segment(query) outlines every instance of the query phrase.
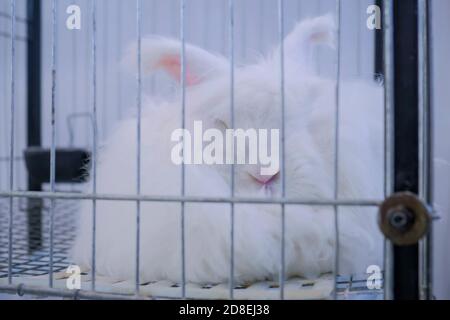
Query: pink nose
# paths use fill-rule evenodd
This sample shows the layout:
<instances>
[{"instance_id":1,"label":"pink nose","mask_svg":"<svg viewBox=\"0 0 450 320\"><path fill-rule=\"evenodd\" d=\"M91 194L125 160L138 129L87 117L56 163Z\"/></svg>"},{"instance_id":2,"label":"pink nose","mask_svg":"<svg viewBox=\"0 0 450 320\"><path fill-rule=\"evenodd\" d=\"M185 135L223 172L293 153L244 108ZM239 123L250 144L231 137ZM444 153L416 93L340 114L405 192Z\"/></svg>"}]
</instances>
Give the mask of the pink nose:
<instances>
[{"instance_id":1,"label":"pink nose","mask_svg":"<svg viewBox=\"0 0 450 320\"><path fill-rule=\"evenodd\" d=\"M275 173L277 174L272 175L268 175L250 174L250 175L254 180L260 184L265 185L266 185L270 184L276 180L279 174L279 172Z\"/></svg>"}]
</instances>

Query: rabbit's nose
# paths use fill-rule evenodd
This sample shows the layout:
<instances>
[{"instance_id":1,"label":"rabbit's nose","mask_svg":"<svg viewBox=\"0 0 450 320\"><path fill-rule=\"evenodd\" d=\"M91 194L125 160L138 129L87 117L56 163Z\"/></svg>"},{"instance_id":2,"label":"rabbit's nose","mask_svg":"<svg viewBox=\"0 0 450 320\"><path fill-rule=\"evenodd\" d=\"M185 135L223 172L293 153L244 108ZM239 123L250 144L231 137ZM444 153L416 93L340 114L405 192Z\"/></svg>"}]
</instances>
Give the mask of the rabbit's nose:
<instances>
[{"instance_id":1,"label":"rabbit's nose","mask_svg":"<svg viewBox=\"0 0 450 320\"><path fill-rule=\"evenodd\" d=\"M268 185L272 183L278 178L279 174L279 172L276 173L272 175L268 175L252 174L249 173L249 174L253 180L254 180L260 184L263 185Z\"/></svg>"}]
</instances>

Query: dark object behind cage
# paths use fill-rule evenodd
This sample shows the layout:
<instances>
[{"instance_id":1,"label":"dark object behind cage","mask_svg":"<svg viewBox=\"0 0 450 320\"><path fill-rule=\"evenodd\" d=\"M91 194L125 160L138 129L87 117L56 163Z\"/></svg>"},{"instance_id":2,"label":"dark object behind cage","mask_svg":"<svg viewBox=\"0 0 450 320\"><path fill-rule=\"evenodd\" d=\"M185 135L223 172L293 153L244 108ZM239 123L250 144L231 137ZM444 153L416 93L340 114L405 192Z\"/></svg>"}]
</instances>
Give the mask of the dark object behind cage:
<instances>
[{"instance_id":1,"label":"dark object behind cage","mask_svg":"<svg viewBox=\"0 0 450 320\"><path fill-rule=\"evenodd\" d=\"M28 173L28 191L42 191L42 184L50 182L50 150L42 148L41 118L42 102L42 37L41 33L42 27L42 0L29 0L27 3L27 18L28 22L27 27L28 40L27 55L27 142L28 148L24 152L24 156ZM90 155L89 151L81 149L72 149L60 149L56 150L56 182L63 183L80 183L86 180L88 173L86 169ZM28 199L28 222L29 238L35 241L29 241L29 250L33 251L41 248L42 240L42 201L38 199Z\"/></svg>"}]
</instances>

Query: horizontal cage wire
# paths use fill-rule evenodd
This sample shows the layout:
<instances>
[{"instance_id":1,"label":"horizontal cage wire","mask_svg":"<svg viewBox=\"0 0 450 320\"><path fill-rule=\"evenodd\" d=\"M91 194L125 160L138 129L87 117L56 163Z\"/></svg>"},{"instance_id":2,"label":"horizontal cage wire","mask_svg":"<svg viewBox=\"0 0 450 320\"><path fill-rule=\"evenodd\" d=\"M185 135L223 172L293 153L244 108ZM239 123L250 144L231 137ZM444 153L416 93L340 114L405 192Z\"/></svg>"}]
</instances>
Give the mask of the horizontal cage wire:
<instances>
[{"instance_id":1,"label":"horizontal cage wire","mask_svg":"<svg viewBox=\"0 0 450 320\"><path fill-rule=\"evenodd\" d=\"M124 5L124 1L77 0L72 3L86 16L80 30L70 30L66 25L68 1L39 1L40 18L45 22L41 31L32 34L37 22L20 14L27 10L11 0L5 13L0 6L0 18L10 27L0 32L8 58L0 63L10 67L10 75L1 80L8 92L3 103L10 108L2 120L0 158L0 230L8 230L0 234L0 292L15 292L46 296L96 299L100 298L297 299L384 299L384 269L380 266L373 289L370 269L348 274L339 270L343 259L349 259L344 242L353 235L341 232L350 210L359 210L360 217L375 212L382 202L381 196L355 199L341 196L341 168L346 159L342 150L342 121L348 112L343 105L343 80L350 75L373 79L377 48L374 33L369 37L365 19L359 18L372 1L353 1L346 4L338 0L304 1L297 0L247 1L223 0L213 8L211 2L200 0L147 1L137 0ZM278 173L280 191L277 197L252 197L238 194L237 164L230 165L229 196L192 196L188 191L189 177L187 164L181 163L178 195L152 195L145 192L144 174L145 122L146 90L165 99L176 91L179 128L186 129L189 125L190 82L201 81L192 77L189 53L192 42L228 57L226 87L228 99L223 107L229 112L232 129L238 122L237 102L241 93L236 76L238 67L252 59L252 50L264 52L278 43L279 49L275 53L276 92L281 98L276 102L280 117L280 167ZM321 58L312 69L320 76L332 78L334 110L330 157L333 165L327 174L333 177L328 198L302 198L290 195L288 188L288 120L288 77L292 72L288 63L291 44L287 39L290 27L308 16L320 16L330 11L335 18L337 43L335 52L319 49L313 53ZM279 260L275 279L246 283L239 282L237 266L239 205L275 205L281 209L277 222ZM189 220L189 205L229 205L229 219L226 228L230 240L225 282L197 283L189 281L189 247L187 243ZM289 259L290 241L289 209L306 205L312 210L331 209L330 227L333 231L333 268L313 279L286 276L292 263ZM142 240L146 206L162 204L179 206L178 246L179 281L166 280L142 281L147 261L142 257L145 244ZM104 245L97 240L103 221L105 202L117 204L132 203L129 215L133 215L133 277L122 282L100 274L104 267L98 258ZM105 193L102 189L102 143L115 134L116 127L128 117L132 113L136 147L131 154L135 179L131 192ZM30 136L30 117L26 122L25 102L18 98L19 90L31 90L22 79L27 70L19 66L25 58L21 42L28 41L43 49L42 70L42 102L39 106L38 123L33 131L43 139L34 145L27 145L26 133ZM156 76L145 77L144 53L147 33L159 34L179 40L175 76L179 81L179 90ZM91 204L89 228L89 270L80 270L81 292L68 288L69 268L75 264L71 255L77 236L77 225L83 202ZM124 47L131 42L137 43L133 76L121 76L119 69L107 70L112 64L120 64ZM390 183L390 145L386 144L382 161L386 160L383 184ZM356 12L358 19L352 22L359 26L352 32L344 21ZM387 125L381 138L389 142L393 133ZM40 182L30 179L32 169ZM134 106L132 111L124 109L123 105ZM356 40L349 50L349 39ZM423 154L431 152L424 146ZM149 12L151 19L143 18ZM421 193L429 187L424 184ZM426 165L421 169L425 175Z\"/></svg>"},{"instance_id":2,"label":"horizontal cage wire","mask_svg":"<svg viewBox=\"0 0 450 320\"><path fill-rule=\"evenodd\" d=\"M36 230L30 230L26 229L27 221L27 214L30 209L26 199L19 199L14 202L13 246L12 267L13 277L19 277L25 279L36 279L29 284L39 284L45 287L48 278L50 241L49 234L49 225L51 206L49 199L42 202L36 199L34 205L43 208L43 214L42 225L46 227L41 231L45 238L41 239L35 235L42 230L35 226ZM71 263L69 256L69 252L76 233L76 214L80 204L73 200L55 200L54 230L53 271L63 280L56 280L58 286L65 286L65 280L63 275ZM382 293L367 290L367 275L363 274L338 276L336 280L339 299L357 298L362 299L382 299ZM6 279L8 275L8 237L4 233L0 239L0 279ZM179 292L175 289L180 285L174 283L161 283L159 287L151 291L145 287L155 284L145 284L139 289L144 292L162 292L176 298ZM9 203L3 199L0 203L0 226L3 230L8 228ZM313 285L323 286L322 282L317 284L311 280L298 280L288 285L297 285L299 289L315 287ZM197 289L206 293L196 293L201 297L209 297L211 289L218 286L215 284L201 286ZM260 288L265 286L269 296L274 296L272 292L279 287L274 283L259 284ZM216 295L222 298L226 293L226 288L218 287ZM114 293L114 284L108 284L112 287L105 289L104 283L101 290L109 290ZM30 241L32 246L39 246L39 249L32 252L29 251ZM131 284L126 292L122 287L122 291L129 295L133 290ZM241 291L248 287L236 286L234 290ZM303 292L299 292L298 297L309 297ZM86 285L89 289L89 280L86 273ZM49 295L44 288L42 295ZM118 285L117 289L120 293L121 289ZM240 292L239 296L246 296Z\"/></svg>"}]
</instances>

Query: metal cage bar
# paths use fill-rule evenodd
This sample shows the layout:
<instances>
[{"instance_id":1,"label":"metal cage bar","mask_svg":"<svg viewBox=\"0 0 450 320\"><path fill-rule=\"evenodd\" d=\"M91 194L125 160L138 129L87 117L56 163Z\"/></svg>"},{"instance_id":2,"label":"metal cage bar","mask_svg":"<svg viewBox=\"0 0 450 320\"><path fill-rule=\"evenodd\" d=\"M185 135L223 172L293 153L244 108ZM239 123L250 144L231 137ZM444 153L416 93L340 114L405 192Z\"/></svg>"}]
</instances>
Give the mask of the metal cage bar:
<instances>
[{"instance_id":1,"label":"metal cage bar","mask_svg":"<svg viewBox=\"0 0 450 320\"><path fill-rule=\"evenodd\" d=\"M21 17L16 14L15 17L16 24L21 23L26 24L27 29L30 25L32 25L33 21L28 15L24 17ZM21 36L17 35L17 31L14 37L16 41L30 42L32 39L28 36ZM11 20L13 19L13 15L9 13L6 12L0 11L0 18L6 19L7 20ZM11 39L12 35L13 34L4 31L0 31L0 37L8 39ZM27 33L28 35L31 33Z\"/></svg>"},{"instance_id":2,"label":"metal cage bar","mask_svg":"<svg viewBox=\"0 0 450 320\"><path fill-rule=\"evenodd\" d=\"M384 80L384 67L383 63L384 55L384 48L383 31L386 25L382 25L382 30L376 30L374 41L375 48L374 63L374 79L378 81L380 80ZM384 13L384 0L376 0L374 5L379 6L382 17L381 21L385 21Z\"/></svg>"},{"instance_id":3,"label":"metal cage bar","mask_svg":"<svg viewBox=\"0 0 450 320\"><path fill-rule=\"evenodd\" d=\"M180 47L181 70L181 121L183 132L183 143L185 143L186 113L186 50L185 27L185 14L186 4L185 0L181 0L180 5L180 32L181 48ZM181 217L181 252L181 297L186 298L186 259L185 236L185 202L182 200L181 205L180 219ZM183 160L181 167L181 197L185 196L185 163ZM185 155L184 150L185 146L183 146L183 158Z\"/></svg>"},{"instance_id":4,"label":"metal cage bar","mask_svg":"<svg viewBox=\"0 0 450 320\"><path fill-rule=\"evenodd\" d=\"M405 1L394 1L393 6L394 40L393 48L395 77L394 82L394 137L395 141L394 158L394 192L407 190L418 193L418 142L418 50L417 33L418 29L417 20L417 0L407 0ZM393 264L394 280L393 295L394 299L419 299L418 266L419 255L418 250L418 244L407 246L393 246Z\"/></svg>"},{"instance_id":5,"label":"metal cage bar","mask_svg":"<svg viewBox=\"0 0 450 320\"><path fill-rule=\"evenodd\" d=\"M55 185L56 175L56 89L57 81L56 77L57 73L56 67L57 33L57 0L52 0L52 34L51 65L51 83L52 81L51 90L51 141L50 164L50 189L52 193L56 191ZM49 287L53 289L53 269L54 235L55 200L51 199L50 226L50 247L49 276Z\"/></svg>"},{"instance_id":6,"label":"metal cage bar","mask_svg":"<svg viewBox=\"0 0 450 320\"><path fill-rule=\"evenodd\" d=\"M285 152L285 64L284 50L285 6L284 0L278 0L278 34L280 41L280 103L282 119L281 130L281 174L282 196L276 199L235 197L235 166L231 166L231 180L230 197L199 197L185 196L185 167L183 161L181 169L181 196L151 196L141 194L141 142L142 90L141 42L142 32L142 0L136 0L136 33L138 41L136 80L137 131L136 170L136 195L114 195L97 193L97 17L96 0L92 1L91 11L92 35L92 110L93 114L92 193L83 194L56 192L56 107L57 0L52 0L52 50L51 127L50 192L43 192L35 186L28 191L15 191L13 182L15 91L15 30L16 19L15 12L16 0L11 0L11 108L10 187L8 191L0 192L0 198L8 198L10 202L8 267L9 286L0 287L1 291L36 292L74 297L100 297L104 294L96 293L96 206L98 200L119 201L134 201L136 205L136 257L135 298L139 297L140 275L140 244L141 202L171 202L181 204L181 298L186 298L186 230L185 203L219 203L230 204L230 274L229 294L230 300L234 298L235 204L242 203L267 204L279 204L281 208L281 228L279 288L280 298L284 300L285 280L285 240L286 226L285 205L333 206L336 247L334 265L335 276L339 275L339 207L352 206L377 207L382 201L373 199L349 200L339 198L339 117L341 66L341 0L336 0L338 45L337 51L335 100L336 104L334 147L334 197L328 200L292 199L286 197ZM386 0L384 11L384 41L386 88L385 144L386 152L385 167L386 177L385 196L393 191L408 190L418 193L429 202L431 198L430 184L430 162L431 126L429 97L428 8L425 0L405 0L401 2ZM90 292L79 291L69 294L67 290L53 289L53 243L55 203L56 199L92 200L92 286ZM12 244L13 202L14 198L51 199L49 287L41 290L12 285ZM431 285L430 256L430 243L429 238L420 246L392 247L393 270L392 285L394 299L410 298L417 299L422 289L422 297L429 298ZM185 22L186 0L181 0L179 10L180 19L181 99L181 117L182 129L186 128L186 43ZM228 0L229 19L230 63L230 115L233 129L235 124L235 78L234 0ZM40 107L29 104L29 129L28 136L30 145L40 145L40 112ZM40 79L40 66L38 74L29 79L33 84L33 90L29 90L28 99L36 99L41 94L36 85L36 79ZM40 50L40 25L33 33L36 37L30 48ZM425 252L425 260L418 261L420 251ZM38 1L33 13L40 12L40 2ZM29 54L28 63L34 62ZM386 283L385 288L389 291L390 285ZM38 132L39 136L32 136L33 132ZM338 286L335 279L335 294ZM411 105L418 106L410 110ZM104 297L119 297L114 295Z\"/></svg>"},{"instance_id":7,"label":"metal cage bar","mask_svg":"<svg viewBox=\"0 0 450 320\"><path fill-rule=\"evenodd\" d=\"M279 87L281 98L281 163L280 167L281 177L281 197L285 198L286 194L285 158L285 137L286 133L285 122L285 107L286 109L285 100L285 54L284 50L285 24L284 0L279 0L278 3L279 34L280 48L280 59L279 63L280 79L280 89ZM285 214L285 204L281 203L281 244L280 267L279 284L280 282L280 299L283 300L285 293L285 258L285 233L286 229L285 222L286 219Z\"/></svg>"},{"instance_id":8,"label":"metal cage bar","mask_svg":"<svg viewBox=\"0 0 450 320\"><path fill-rule=\"evenodd\" d=\"M10 172L9 173L9 188L12 192L14 188L14 156L15 152L14 148L15 124L15 108L16 110L15 101L15 80L16 72L15 68L16 60L15 62L16 54L16 41L15 37L16 31L16 0L10 0L11 16L11 83L10 90L11 94L10 115L10 139L9 154L10 158L9 165ZM13 198L9 198L9 206L8 251L8 281L10 285L12 282L12 268L13 246Z\"/></svg>"},{"instance_id":9,"label":"metal cage bar","mask_svg":"<svg viewBox=\"0 0 450 320\"><path fill-rule=\"evenodd\" d=\"M141 138L142 103L142 37L142 5L141 0L136 0L136 28L138 48L137 49L137 70L136 79L137 85L136 103L138 111L137 128L137 141L136 164L137 168L136 177L136 187L137 195L141 195L141 145L142 147ZM138 199L136 202L136 265L136 273L135 286L136 294L139 295L140 279L140 232L141 210L141 203Z\"/></svg>"},{"instance_id":10,"label":"metal cage bar","mask_svg":"<svg viewBox=\"0 0 450 320\"><path fill-rule=\"evenodd\" d=\"M91 162L92 164L92 192L95 196L97 192L97 156L98 134L98 122L97 99L97 13L96 0L91 0L91 12L92 34L91 42L92 46L91 56L92 62L91 71L92 80L92 103L93 125L93 140L92 142L93 146ZM92 198L92 257L92 291L95 291L96 283L96 227L97 218L96 220L97 199Z\"/></svg>"},{"instance_id":11,"label":"metal cage bar","mask_svg":"<svg viewBox=\"0 0 450 320\"><path fill-rule=\"evenodd\" d=\"M340 64L341 53L341 0L336 0L336 10L337 44L336 56L335 93L335 108L334 139L334 162L333 175L334 173L333 182L333 198L337 201L339 197L339 147L340 125L340 92L341 70L341 62ZM334 299L337 299L337 275L339 275L339 259L340 255L339 238L339 205L333 206L334 214L335 249L334 274Z\"/></svg>"},{"instance_id":12,"label":"metal cage bar","mask_svg":"<svg viewBox=\"0 0 450 320\"><path fill-rule=\"evenodd\" d=\"M393 34L393 2L389 0L380 0L379 4L383 9L383 20L382 37L377 42L376 70L382 70L383 72L385 86L384 109L384 153L384 198L393 193L394 151L394 116L393 112L394 104L393 94L394 88L394 63L392 51L394 39ZM384 245L384 287L384 299L392 299L393 285L393 274L392 267L393 251L392 244L385 238Z\"/></svg>"},{"instance_id":13,"label":"metal cage bar","mask_svg":"<svg viewBox=\"0 0 450 320\"><path fill-rule=\"evenodd\" d=\"M433 152L432 113L432 106L430 98L430 87L431 83L430 72L431 59L430 48L430 12L431 2L423 0L418 0L418 58L419 80L419 161L419 196L429 205L433 206L433 163L432 158ZM419 243L419 252L420 258L419 265L420 299L432 299L432 234L433 226L431 225L428 233L424 239Z\"/></svg>"},{"instance_id":14,"label":"metal cage bar","mask_svg":"<svg viewBox=\"0 0 450 320\"><path fill-rule=\"evenodd\" d=\"M385 48L385 63L387 119L387 132L391 134L393 140L385 139L394 150L388 161L393 164L391 175L393 185L388 185L387 192L391 187L393 192L408 191L417 194L429 203L430 153L429 125L430 107L429 101L428 46L428 9L425 1L417 0L393 1L385 0L385 18L384 24ZM426 239L422 241L422 245L414 244L406 246L388 245L387 255L392 263L392 269L386 270L390 281L387 291L386 297L400 300L409 299L429 298L429 290L431 286L429 276L429 265L431 261L423 256L429 254L425 249L429 244L430 232Z\"/></svg>"},{"instance_id":15,"label":"metal cage bar","mask_svg":"<svg viewBox=\"0 0 450 320\"><path fill-rule=\"evenodd\" d=\"M41 47L42 40L41 21L42 4L41 0L36 0L32 1L27 1L27 15L29 23L27 25L27 34L29 38L27 49L27 147L40 147L42 142L41 125L41 109L42 89L41 85L42 73L42 65L41 60L42 56ZM28 225L28 237L36 239L35 241L29 241L29 250L32 251L42 246L42 200L30 198L27 205ZM35 180L30 174L28 177L28 190L33 191L41 191L41 182Z\"/></svg>"},{"instance_id":16,"label":"metal cage bar","mask_svg":"<svg viewBox=\"0 0 450 320\"><path fill-rule=\"evenodd\" d=\"M229 39L230 53L229 51L230 59L230 108L231 128L235 128L235 80L235 75L234 71L235 65L235 55L234 20L234 0L229 0ZM235 224L235 204L230 202L230 274L229 297L232 301L234 297L234 284L235 252L235 236L234 232ZM231 181L230 193L233 198L235 195L235 166L233 161L230 171ZM235 149L233 145L233 159Z\"/></svg>"},{"instance_id":17,"label":"metal cage bar","mask_svg":"<svg viewBox=\"0 0 450 320\"><path fill-rule=\"evenodd\" d=\"M299 205L322 206L344 206L378 207L382 201L381 199L367 199L359 200L343 199L335 200L331 199L325 200L309 199L287 198L280 198L268 199L249 197L220 197L182 196L165 196L143 195L106 194L99 193L93 194L87 194L64 192L40 192L18 191L8 192L0 191L0 197L27 198L31 197L35 198L48 199L98 200L119 201L133 201L156 202L163 202L212 203L235 203L258 204L280 204Z\"/></svg>"},{"instance_id":18,"label":"metal cage bar","mask_svg":"<svg viewBox=\"0 0 450 320\"><path fill-rule=\"evenodd\" d=\"M29 24L32 23L32 19L31 21L28 17L21 17L16 15L15 17L16 21L17 24L17 22L21 23L25 23ZM12 19L13 17L14 16L5 12L0 11L0 17L3 18L8 19Z\"/></svg>"}]
</instances>

